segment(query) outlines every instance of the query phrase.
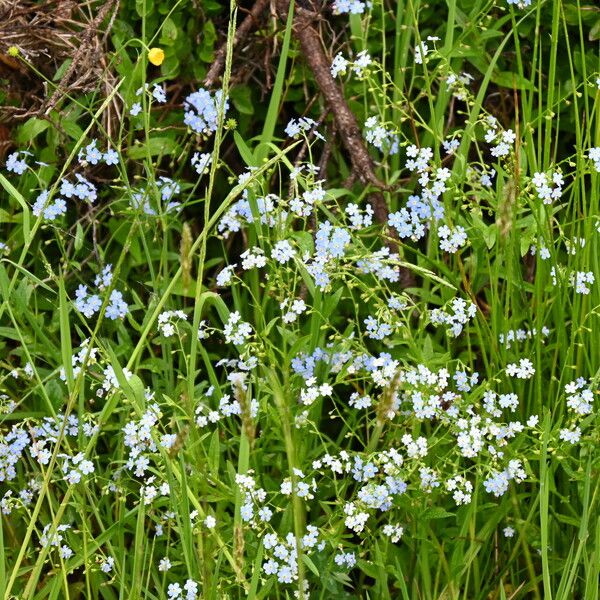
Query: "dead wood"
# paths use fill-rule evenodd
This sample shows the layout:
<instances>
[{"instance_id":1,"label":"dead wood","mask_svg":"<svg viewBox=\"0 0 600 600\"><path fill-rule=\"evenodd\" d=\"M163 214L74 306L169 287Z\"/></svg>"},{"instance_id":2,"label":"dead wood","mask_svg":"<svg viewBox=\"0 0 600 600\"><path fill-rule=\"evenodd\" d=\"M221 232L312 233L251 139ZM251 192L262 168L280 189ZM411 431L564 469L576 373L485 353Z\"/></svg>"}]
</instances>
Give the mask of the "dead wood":
<instances>
[{"instance_id":1,"label":"dead wood","mask_svg":"<svg viewBox=\"0 0 600 600\"><path fill-rule=\"evenodd\" d=\"M237 29L233 41L234 47L242 43L249 33L252 28L259 20L261 15L269 4L271 0L257 0L252 8ZM225 41L216 52L214 60L204 80L204 85L211 88L220 76L224 67L227 51L227 42Z\"/></svg>"}]
</instances>

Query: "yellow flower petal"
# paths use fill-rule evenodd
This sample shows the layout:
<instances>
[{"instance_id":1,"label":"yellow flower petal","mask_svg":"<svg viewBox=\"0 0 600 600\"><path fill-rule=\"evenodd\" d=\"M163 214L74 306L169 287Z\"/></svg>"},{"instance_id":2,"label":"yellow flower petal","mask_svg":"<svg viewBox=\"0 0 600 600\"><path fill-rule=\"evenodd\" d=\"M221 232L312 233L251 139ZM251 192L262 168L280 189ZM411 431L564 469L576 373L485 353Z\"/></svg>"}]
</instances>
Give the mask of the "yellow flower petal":
<instances>
[{"instance_id":1,"label":"yellow flower petal","mask_svg":"<svg viewBox=\"0 0 600 600\"><path fill-rule=\"evenodd\" d=\"M164 60L165 56L164 51L160 48L151 48L148 54L148 58L151 63L156 66L160 66Z\"/></svg>"}]
</instances>

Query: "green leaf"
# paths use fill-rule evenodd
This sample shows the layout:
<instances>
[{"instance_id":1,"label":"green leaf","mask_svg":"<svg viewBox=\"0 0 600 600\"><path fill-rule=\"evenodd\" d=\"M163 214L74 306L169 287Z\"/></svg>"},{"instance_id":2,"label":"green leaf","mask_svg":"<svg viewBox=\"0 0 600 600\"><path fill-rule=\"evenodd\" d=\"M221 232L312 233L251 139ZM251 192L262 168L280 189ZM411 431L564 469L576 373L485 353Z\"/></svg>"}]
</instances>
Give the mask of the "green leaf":
<instances>
[{"instance_id":1,"label":"green leaf","mask_svg":"<svg viewBox=\"0 0 600 600\"><path fill-rule=\"evenodd\" d=\"M30 143L34 139L41 133L50 127L50 121L48 120L40 119L36 117L32 117L25 122L20 128L16 137L16 141L20 144Z\"/></svg>"},{"instance_id":2,"label":"green leaf","mask_svg":"<svg viewBox=\"0 0 600 600\"><path fill-rule=\"evenodd\" d=\"M69 119L65 119L61 121L61 123L63 129L68 136L74 140L78 140L83 137L83 131L81 127L74 121Z\"/></svg>"},{"instance_id":3,"label":"green leaf","mask_svg":"<svg viewBox=\"0 0 600 600\"><path fill-rule=\"evenodd\" d=\"M247 166L257 166L257 162L252 152L243 139L239 132L235 131L233 133L234 137L234 141L239 152L242 158Z\"/></svg>"},{"instance_id":4,"label":"green leaf","mask_svg":"<svg viewBox=\"0 0 600 600\"><path fill-rule=\"evenodd\" d=\"M333 312L336 308L340 301L345 288L340 287L335 293L327 297L324 302L322 314L326 320Z\"/></svg>"},{"instance_id":5,"label":"green leaf","mask_svg":"<svg viewBox=\"0 0 600 600\"><path fill-rule=\"evenodd\" d=\"M0 184L7 192L11 196L19 203L23 210L23 232L25 241L29 242L30 222L30 210L29 206L22 195L1 173L0 175Z\"/></svg>"},{"instance_id":6,"label":"green leaf","mask_svg":"<svg viewBox=\"0 0 600 600\"><path fill-rule=\"evenodd\" d=\"M214 46L216 39L216 30L212 21L207 21L203 29L202 44L199 54L199 58L204 62L211 63L214 58Z\"/></svg>"},{"instance_id":7,"label":"green leaf","mask_svg":"<svg viewBox=\"0 0 600 600\"><path fill-rule=\"evenodd\" d=\"M444 509L440 507L430 507L421 514L419 518L423 520L443 519L444 518L454 517L455 515L452 513L448 512Z\"/></svg>"},{"instance_id":8,"label":"green leaf","mask_svg":"<svg viewBox=\"0 0 600 600\"><path fill-rule=\"evenodd\" d=\"M210 470L213 476L217 477L219 472L220 448L219 431L215 430L212 434L208 454L208 462Z\"/></svg>"},{"instance_id":9,"label":"green leaf","mask_svg":"<svg viewBox=\"0 0 600 600\"><path fill-rule=\"evenodd\" d=\"M72 390L73 386L72 347L71 340L71 330L69 318L69 303L64 284L64 278L59 276L59 316L60 328L61 350L61 356L65 372L65 376L69 392Z\"/></svg>"},{"instance_id":10,"label":"green leaf","mask_svg":"<svg viewBox=\"0 0 600 600\"><path fill-rule=\"evenodd\" d=\"M72 62L72 58L67 58L60 66L56 71L52 79L52 80L56 82L60 80L66 72L70 66Z\"/></svg>"},{"instance_id":11,"label":"green leaf","mask_svg":"<svg viewBox=\"0 0 600 600\"><path fill-rule=\"evenodd\" d=\"M83 229L79 221L78 221L76 225L76 234L75 239L74 246L77 251L81 249L83 245L84 241L84 236Z\"/></svg>"},{"instance_id":12,"label":"green leaf","mask_svg":"<svg viewBox=\"0 0 600 600\"><path fill-rule=\"evenodd\" d=\"M51 379L47 381L44 387L48 398L53 406L56 410L60 410L64 404L65 398L64 389L61 385L57 379Z\"/></svg>"},{"instance_id":13,"label":"green leaf","mask_svg":"<svg viewBox=\"0 0 600 600\"><path fill-rule=\"evenodd\" d=\"M484 229L483 233L483 237L485 242L488 249L491 249L495 245L497 237L498 229L496 224L492 224Z\"/></svg>"},{"instance_id":14,"label":"green leaf","mask_svg":"<svg viewBox=\"0 0 600 600\"><path fill-rule=\"evenodd\" d=\"M13 306L15 314L23 314L27 309L33 288L27 279L22 279L17 288L13 290L12 296Z\"/></svg>"},{"instance_id":15,"label":"green leaf","mask_svg":"<svg viewBox=\"0 0 600 600\"><path fill-rule=\"evenodd\" d=\"M177 38L179 29L173 20L168 16L163 23L161 31L160 44L169 46L173 44Z\"/></svg>"},{"instance_id":16,"label":"green leaf","mask_svg":"<svg viewBox=\"0 0 600 600\"><path fill-rule=\"evenodd\" d=\"M136 145L128 149L128 156L132 159L142 159L148 156L167 155L173 154L178 147L177 141L169 137L163 136L151 138L144 143Z\"/></svg>"},{"instance_id":17,"label":"green leaf","mask_svg":"<svg viewBox=\"0 0 600 600\"><path fill-rule=\"evenodd\" d=\"M303 554L302 557L305 564L309 567L310 571L318 577L320 577L320 573L313 561L310 558L307 554Z\"/></svg>"},{"instance_id":18,"label":"green leaf","mask_svg":"<svg viewBox=\"0 0 600 600\"><path fill-rule=\"evenodd\" d=\"M500 86L512 89L531 91L535 89L531 82L524 78L519 76L516 72L509 71L492 74L491 81Z\"/></svg>"},{"instance_id":19,"label":"green leaf","mask_svg":"<svg viewBox=\"0 0 600 600\"><path fill-rule=\"evenodd\" d=\"M240 85L230 90L230 96L235 107L240 113L250 115L254 114L254 107L252 103L252 96L250 87L246 85Z\"/></svg>"},{"instance_id":20,"label":"green leaf","mask_svg":"<svg viewBox=\"0 0 600 600\"><path fill-rule=\"evenodd\" d=\"M137 14L141 17L146 17L146 18L152 14L154 9L154 4L155 4L153 0L135 0L135 6Z\"/></svg>"}]
</instances>

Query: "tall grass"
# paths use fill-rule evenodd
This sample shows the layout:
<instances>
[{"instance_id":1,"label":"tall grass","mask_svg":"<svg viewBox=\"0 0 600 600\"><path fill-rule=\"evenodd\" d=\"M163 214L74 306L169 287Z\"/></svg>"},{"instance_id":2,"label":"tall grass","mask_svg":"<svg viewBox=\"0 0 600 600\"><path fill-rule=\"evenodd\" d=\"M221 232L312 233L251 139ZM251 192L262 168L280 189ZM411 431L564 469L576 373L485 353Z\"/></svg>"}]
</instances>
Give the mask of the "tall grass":
<instances>
[{"instance_id":1,"label":"tall grass","mask_svg":"<svg viewBox=\"0 0 600 600\"><path fill-rule=\"evenodd\" d=\"M2 238L0 269L0 465L0 596L24 598L210 598L597 599L600 581L598 410L576 413L564 387L582 377L595 398L599 381L598 310L599 176L588 151L600 145L600 57L589 23L595 8L561 0L521 8L501 2L400 0L392 7L376 2L363 14L335 16L330 25L344 36L327 52L341 52L351 63L336 79L362 125L371 116L387 131L382 149L369 145L390 211L390 223L353 223L348 205L367 209L373 189L347 178L355 171L329 116L315 133L312 124L292 138L284 132L290 117L323 115L318 99L304 116L306 89L318 94L294 41L294 4L271 32L277 48L274 83L266 102L254 109L253 136L239 134L232 92L241 49L233 46L238 7L229 5L223 95L209 100L215 124L199 134L182 122L189 105L164 108L152 90L165 82L148 66L148 49L159 43L160 31L148 31L142 6L140 36L113 50L114 66L133 61L110 95L78 98L77 134L50 153L42 137L32 139L22 176L5 167L0 174ZM419 216L422 233L392 238L394 216L414 193L444 214ZM65 193L62 180L74 182L78 172L99 190L95 202L66 198L66 214L50 219L42 213ZM561 195L544 204L534 184L534 174L558 170L565 176ZM484 140L489 128L516 134L505 155L493 156L499 141ZM454 336L449 321L458 298L474 310ZM503 493L490 493L490 480L508 473L509 461L518 461L524 475L510 475ZM117 164L93 164L88 144L95 138L100 151L118 150ZM115 101L123 112L112 138L102 127L102 116ZM89 317L77 302L80 283L100 299ZM471 455L458 439L471 426L485 439ZM422 167L410 167L411 145L432 150ZM449 252L444 243L444 226L468 237ZM536 371L512 377L510 364L528 358ZM190 161L195 152L211 154L205 170L197 173ZM404 290L390 271L410 270L414 284ZM114 290L122 292L128 310L114 319ZM595 275L584 294L572 279L579 272ZM77 482L69 479L83 459L93 465ZM486 392L518 396L515 406L496 395L492 410ZM373 59L358 75L354 69L363 50ZM67 108L52 117L74 132ZM236 316L251 327L236 344ZM581 428L581 439L571 444L561 431ZM112 276L102 285L93 281L110 263ZM435 199L425 194L435 180L444 184ZM454 85L449 77L467 71L473 78ZM455 135L458 143L450 155L441 144ZM424 454L410 445L422 437L428 446ZM247 249L262 266L246 268ZM492 167L496 171L489 187L480 180ZM40 217L35 198L48 189ZM415 62L415 49L426 43L422 63ZM179 191L168 191L165 177L177 180ZM505 343L510 331L522 330L522 338ZM418 408L422 398L433 404L429 413ZM469 497L463 502L452 495L457 488ZM365 513L364 528L351 519ZM310 169L327 155L320 172Z\"/></svg>"}]
</instances>

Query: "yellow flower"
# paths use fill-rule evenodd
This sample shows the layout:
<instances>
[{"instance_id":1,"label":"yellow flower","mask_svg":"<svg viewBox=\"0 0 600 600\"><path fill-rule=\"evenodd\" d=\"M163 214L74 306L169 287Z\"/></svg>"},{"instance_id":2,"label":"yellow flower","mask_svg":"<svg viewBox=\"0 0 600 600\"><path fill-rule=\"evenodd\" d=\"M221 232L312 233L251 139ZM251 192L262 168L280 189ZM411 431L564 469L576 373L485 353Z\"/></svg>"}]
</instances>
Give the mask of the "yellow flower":
<instances>
[{"instance_id":1,"label":"yellow flower","mask_svg":"<svg viewBox=\"0 0 600 600\"><path fill-rule=\"evenodd\" d=\"M150 48L148 55L148 58L151 63L156 66L160 66L164 60L165 56L164 51L160 48Z\"/></svg>"}]
</instances>

